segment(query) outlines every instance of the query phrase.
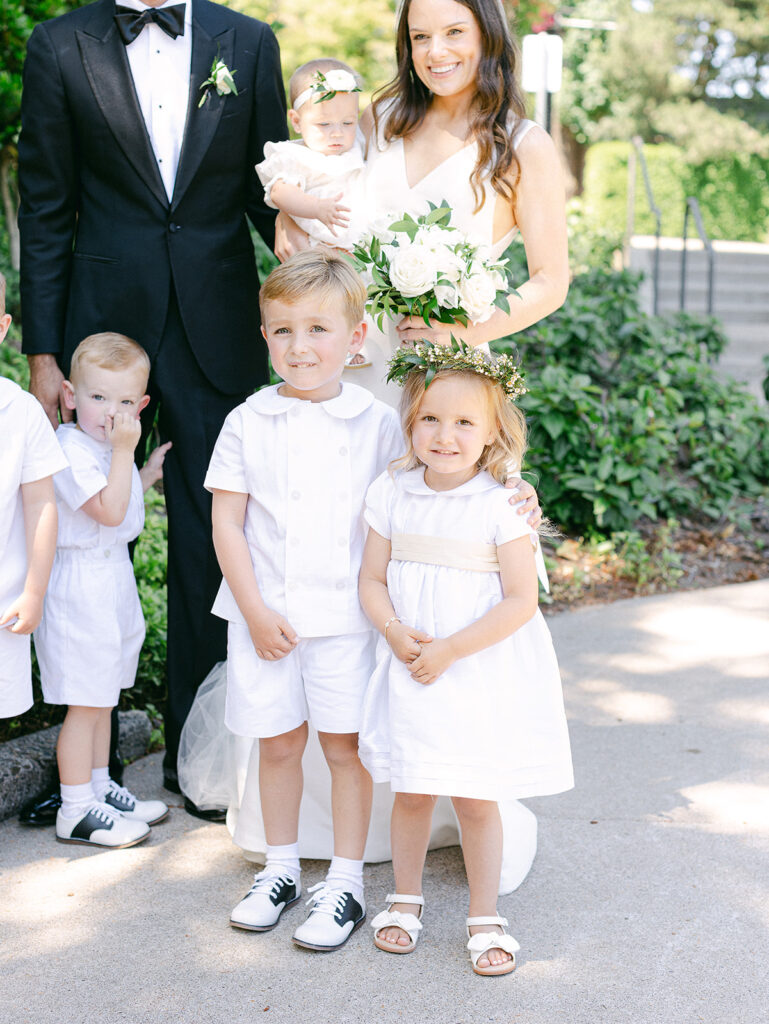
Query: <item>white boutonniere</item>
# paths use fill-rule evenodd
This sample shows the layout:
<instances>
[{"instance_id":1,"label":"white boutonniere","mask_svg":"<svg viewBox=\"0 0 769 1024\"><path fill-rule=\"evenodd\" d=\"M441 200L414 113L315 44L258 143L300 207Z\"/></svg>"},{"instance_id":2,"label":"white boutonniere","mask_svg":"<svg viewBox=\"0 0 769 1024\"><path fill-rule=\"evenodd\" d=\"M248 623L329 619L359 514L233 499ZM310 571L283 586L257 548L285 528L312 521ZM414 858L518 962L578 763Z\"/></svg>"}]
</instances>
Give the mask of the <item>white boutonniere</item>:
<instances>
[{"instance_id":1,"label":"white boutonniere","mask_svg":"<svg viewBox=\"0 0 769 1024\"><path fill-rule=\"evenodd\" d=\"M238 95L238 91L234 81L235 70L231 71L223 61L217 57L212 64L210 76L201 84L200 89L205 91L198 105L199 108L203 106L208 98L211 89L215 88L218 95L225 96L230 94Z\"/></svg>"}]
</instances>

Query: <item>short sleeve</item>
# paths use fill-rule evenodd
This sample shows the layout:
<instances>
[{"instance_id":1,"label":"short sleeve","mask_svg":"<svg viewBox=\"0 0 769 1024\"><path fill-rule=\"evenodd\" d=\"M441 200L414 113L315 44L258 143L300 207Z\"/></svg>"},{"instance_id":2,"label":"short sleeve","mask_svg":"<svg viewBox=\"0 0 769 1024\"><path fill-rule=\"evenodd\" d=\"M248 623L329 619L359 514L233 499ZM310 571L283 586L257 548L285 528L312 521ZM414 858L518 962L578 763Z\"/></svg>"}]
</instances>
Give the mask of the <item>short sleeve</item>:
<instances>
[{"instance_id":1,"label":"short sleeve","mask_svg":"<svg viewBox=\"0 0 769 1024\"><path fill-rule=\"evenodd\" d=\"M53 479L57 498L62 501L73 511L80 509L87 501L106 487L108 479L93 453L78 444L61 444L69 465Z\"/></svg>"},{"instance_id":2,"label":"short sleeve","mask_svg":"<svg viewBox=\"0 0 769 1024\"><path fill-rule=\"evenodd\" d=\"M288 184L296 185L305 192L307 187L307 169L301 159L301 147L295 143L289 142L280 142L276 143L268 142L264 148L265 159L256 166L256 171L265 190L265 203L272 208L278 209L271 198L271 189L278 180Z\"/></svg>"},{"instance_id":3,"label":"short sleeve","mask_svg":"<svg viewBox=\"0 0 769 1024\"><path fill-rule=\"evenodd\" d=\"M240 407L229 414L217 439L203 486L208 490L222 490L240 493L249 493L244 460L243 429L243 417Z\"/></svg>"},{"instance_id":4,"label":"short sleeve","mask_svg":"<svg viewBox=\"0 0 769 1024\"><path fill-rule=\"evenodd\" d=\"M364 517L368 525L383 537L387 539L391 538L391 511L395 488L393 480L388 472L383 472L374 481L367 490L364 512Z\"/></svg>"},{"instance_id":5,"label":"short sleeve","mask_svg":"<svg viewBox=\"0 0 769 1024\"><path fill-rule=\"evenodd\" d=\"M494 506L493 510L494 518L494 543L498 546L525 536L531 537L532 543L536 548L538 541L537 534L528 523L525 517L518 515L517 509L520 503L510 504L512 493L509 489L501 488L494 493Z\"/></svg>"},{"instance_id":6,"label":"short sleeve","mask_svg":"<svg viewBox=\"0 0 769 1024\"><path fill-rule=\"evenodd\" d=\"M26 409L24 439L24 452L20 484L30 483L58 473L68 467L68 462L57 440L53 429L41 405L32 395L22 393Z\"/></svg>"}]
</instances>

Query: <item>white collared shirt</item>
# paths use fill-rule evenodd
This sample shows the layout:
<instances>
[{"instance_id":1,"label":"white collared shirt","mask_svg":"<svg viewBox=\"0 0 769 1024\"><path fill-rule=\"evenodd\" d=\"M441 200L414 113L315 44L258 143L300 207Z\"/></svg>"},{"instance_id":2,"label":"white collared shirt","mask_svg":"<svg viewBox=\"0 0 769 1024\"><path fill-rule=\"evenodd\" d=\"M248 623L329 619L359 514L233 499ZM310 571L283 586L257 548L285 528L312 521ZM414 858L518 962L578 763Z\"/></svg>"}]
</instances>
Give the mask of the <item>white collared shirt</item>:
<instances>
[{"instance_id":1,"label":"white collared shirt","mask_svg":"<svg viewBox=\"0 0 769 1024\"><path fill-rule=\"evenodd\" d=\"M8 379L0 377L0 494L0 614L5 611L8 604L22 592L27 571L27 552L21 486L55 474L67 467L67 460L57 442L51 425L37 400Z\"/></svg>"},{"instance_id":2,"label":"white collared shirt","mask_svg":"<svg viewBox=\"0 0 769 1024\"><path fill-rule=\"evenodd\" d=\"M173 39L154 23L145 26L140 35L125 48L143 117L169 201L172 197L185 128L189 98L192 43L192 2L188 0L185 5L184 34ZM143 12L149 6L140 0L117 0L119 5ZM181 0L166 0L160 7L176 6Z\"/></svg>"},{"instance_id":3,"label":"white collared shirt","mask_svg":"<svg viewBox=\"0 0 769 1024\"><path fill-rule=\"evenodd\" d=\"M344 382L339 397L318 403L278 395L278 386L264 388L229 414L217 441L205 481L206 489L248 493L244 530L256 578L264 603L287 618L300 637L329 636L365 631L371 628L358 600L358 578L366 532L362 509L368 485L405 449L396 412L359 386ZM213 606L213 613L230 621L245 621L225 580Z\"/></svg>"}]
</instances>

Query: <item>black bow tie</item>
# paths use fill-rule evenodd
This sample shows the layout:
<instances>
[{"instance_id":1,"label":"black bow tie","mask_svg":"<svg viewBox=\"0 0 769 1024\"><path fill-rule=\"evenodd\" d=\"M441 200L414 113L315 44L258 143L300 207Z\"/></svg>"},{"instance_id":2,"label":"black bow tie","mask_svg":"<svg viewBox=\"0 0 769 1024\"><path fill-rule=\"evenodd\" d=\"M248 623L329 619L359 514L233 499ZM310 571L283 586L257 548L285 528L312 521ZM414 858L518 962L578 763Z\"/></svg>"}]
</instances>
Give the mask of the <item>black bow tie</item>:
<instances>
[{"instance_id":1,"label":"black bow tie","mask_svg":"<svg viewBox=\"0 0 769 1024\"><path fill-rule=\"evenodd\" d=\"M156 9L149 7L145 10L140 12L131 8L117 6L114 18L123 42L127 45L137 38L146 25L154 22L169 36L173 39L184 34L185 3L173 6Z\"/></svg>"}]
</instances>

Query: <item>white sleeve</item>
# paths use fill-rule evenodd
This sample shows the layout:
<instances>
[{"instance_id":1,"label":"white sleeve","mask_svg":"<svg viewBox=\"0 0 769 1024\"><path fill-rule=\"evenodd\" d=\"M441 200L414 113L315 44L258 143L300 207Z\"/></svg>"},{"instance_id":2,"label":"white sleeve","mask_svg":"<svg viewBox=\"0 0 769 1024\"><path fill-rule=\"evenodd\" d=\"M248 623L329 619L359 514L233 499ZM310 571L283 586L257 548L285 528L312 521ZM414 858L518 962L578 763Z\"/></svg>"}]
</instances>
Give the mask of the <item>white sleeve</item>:
<instances>
[{"instance_id":1,"label":"white sleeve","mask_svg":"<svg viewBox=\"0 0 769 1024\"><path fill-rule=\"evenodd\" d=\"M281 142L277 143L267 142L264 148L265 159L260 163L256 165L256 171L265 190L265 201L267 205L274 209L278 208L271 198L271 190L275 183L279 181L298 186L302 191L306 191L308 182L307 169L303 164L301 151L302 147L292 142Z\"/></svg>"},{"instance_id":2,"label":"white sleeve","mask_svg":"<svg viewBox=\"0 0 769 1024\"><path fill-rule=\"evenodd\" d=\"M243 423L241 407L230 413L225 421L214 448L203 486L208 490L222 490L240 493L249 493L244 460L243 435Z\"/></svg>"},{"instance_id":3,"label":"white sleeve","mask_svg":"<svg viewBox=\"0 0 769 1024\"><path fill-rule=\"evenodd\" d=\"M364 512L364 517L368 525L383 537L389 539L391 535L390 519L391 515L391 504L394 493L394 481L388 472L384 472L372 483L367 491Z\"/></svg>"},{"instance_id":4,"label":"white sleeve","mask_svg":"<svg viewBox=\"0 0 769 1024\"><path fill-rule=\"evenodd\" d=\"M40 404L32 395L22 392L25 413L24 442L24 450L20 483L24 484L40 480L66 469L69 464L57 440L52 426Z\"/></svg>"},{"instance_id":5,"label":"white sleeve","mask_svg":"<svg viewBox=\"0 0 769 1024\"><path fill-rule=\"evenodd\" d=\"M62 446L69 463L66 469L56 475L54 479L54 484L57 498L63 502L73 511L80 509L87 501L106 487L108 482L107 477L93 454L78 444L67 444Z\"/></svg>"},{"instance_id":6,"label":"white sleeve","mask_svg":"<svg viewBox=\"0 0 769 1024\"><path fill-rule=\"evenodd\" d=\"M530 537L534 546L538 545L538 536L528 523L526 517L518 515L517 509L520 502L510 505L510 497L514 496L510 490L501 487L498 491L494 492L494 506L493 510L494 522L494 543L498 546L513 540L526 536Z\"/></svg>"}]
</instances>

